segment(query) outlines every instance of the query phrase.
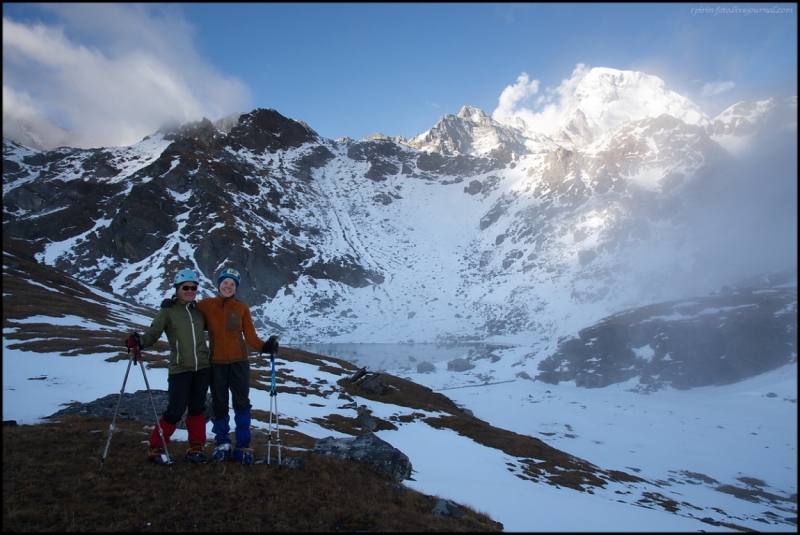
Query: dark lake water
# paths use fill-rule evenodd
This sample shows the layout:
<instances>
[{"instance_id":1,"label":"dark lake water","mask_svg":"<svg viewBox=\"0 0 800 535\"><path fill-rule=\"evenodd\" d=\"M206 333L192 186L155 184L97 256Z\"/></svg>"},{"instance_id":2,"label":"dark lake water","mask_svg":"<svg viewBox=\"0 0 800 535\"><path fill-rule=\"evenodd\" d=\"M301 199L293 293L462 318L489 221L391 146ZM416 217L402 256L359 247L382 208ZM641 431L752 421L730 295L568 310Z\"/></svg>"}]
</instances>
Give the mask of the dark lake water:
<instances>
[{"instance_id":1,"label":"dark lake water","mask_svg":"<svg viewBox=\"0 0 800 535\"><path fill-rule=\"evenodd\" d=\"M369 371L388 371L406 368L416 369L417 364L425 361L434 364L466 356L470 349L483 347L483 344L476 344L453 346L442 346L434 344L390 344L368 343L344 343L340 344L330 343L328 344L304 344L291 346L302 350L337 358L347 361L360 367L366 366Z\"/></svg>"}]
</instances>

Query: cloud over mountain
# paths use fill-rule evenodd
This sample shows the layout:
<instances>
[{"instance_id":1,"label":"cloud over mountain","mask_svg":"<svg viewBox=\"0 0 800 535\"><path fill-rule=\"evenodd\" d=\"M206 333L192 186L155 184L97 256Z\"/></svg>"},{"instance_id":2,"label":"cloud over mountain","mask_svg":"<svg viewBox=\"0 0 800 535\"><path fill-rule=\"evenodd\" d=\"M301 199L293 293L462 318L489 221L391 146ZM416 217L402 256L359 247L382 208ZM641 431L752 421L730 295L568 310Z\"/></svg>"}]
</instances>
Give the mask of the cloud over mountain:
<instances>
[{"instance_id":1,"label":"cloud over mountain","mask_svg":"<svg viewBox=\"0 0 800 535\"><path fill-rule=\"evenodd\" d=\"M200 57L191 43L191 30L180 16L168 6L157 8L126 4L66 5L52 4L47 8L69 21L69 30L40 22L28 24L3 18L3 135L9 137L18 125L31 125L37 129L41 148L49 150L61 145L86 148L135 143L165 124L192 121L204 115L219 118L248 106L249 91L239 80L223 76ZM69 32L74 32L93 44L84 45Z\"/></svg>"}]
</instances>

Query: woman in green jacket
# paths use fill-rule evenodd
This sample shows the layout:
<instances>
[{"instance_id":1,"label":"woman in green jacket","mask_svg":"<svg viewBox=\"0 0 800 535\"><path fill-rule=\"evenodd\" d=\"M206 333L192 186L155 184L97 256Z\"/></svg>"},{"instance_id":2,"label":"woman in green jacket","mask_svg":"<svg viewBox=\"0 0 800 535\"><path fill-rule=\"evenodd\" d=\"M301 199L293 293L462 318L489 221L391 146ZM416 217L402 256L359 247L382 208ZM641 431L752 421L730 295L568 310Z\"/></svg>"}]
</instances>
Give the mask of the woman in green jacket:
<instances>
[{"instance_id":1,"label":"woman in green jacket","mask_svg":"<svg viewBox=\"0 0 800 535\"><path fill-rule=\"evenodd\" d=\"M187 461L204 464L208 460L203 450L206 440L205 408L210 379L210 366L209 351L204 337L205 321L203 314L197 309L195 299L197 294L199 279L193 270L184 269L177 274L173 283L176 293L172 298L164 300L150 327L141 337L134 332L125 345L137 344L140 349L154 344L165 331L170 347L170 362L168 370L168 407L159 420L166 445L188 407L186 425L190 447L186 454ZM149 438L150 447L149 460L157 464L171 465L174 459L168 458L156 425Z\"/></svg>"}]
</instances>

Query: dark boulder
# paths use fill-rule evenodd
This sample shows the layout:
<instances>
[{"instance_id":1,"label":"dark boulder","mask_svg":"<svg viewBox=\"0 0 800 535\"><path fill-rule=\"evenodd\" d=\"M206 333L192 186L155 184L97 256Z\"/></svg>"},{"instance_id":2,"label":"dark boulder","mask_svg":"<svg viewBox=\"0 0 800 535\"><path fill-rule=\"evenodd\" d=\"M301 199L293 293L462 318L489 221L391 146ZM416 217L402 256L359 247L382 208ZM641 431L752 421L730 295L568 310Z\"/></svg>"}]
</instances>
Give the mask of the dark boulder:
<instances>
[{"instance_id":1,"label":"dark boulder","mask_svg":"<svg viewBox=\"0 0 800 535\"><path fill-rule=\"evenodd\" d=\"M369 464L399 482L409 478L412 471L412 466L408 457L390 444L370 432L353 438L339 438L329 437L317 440L312 454L333 458L354 460Z\"/></svg>"}]
</instances>

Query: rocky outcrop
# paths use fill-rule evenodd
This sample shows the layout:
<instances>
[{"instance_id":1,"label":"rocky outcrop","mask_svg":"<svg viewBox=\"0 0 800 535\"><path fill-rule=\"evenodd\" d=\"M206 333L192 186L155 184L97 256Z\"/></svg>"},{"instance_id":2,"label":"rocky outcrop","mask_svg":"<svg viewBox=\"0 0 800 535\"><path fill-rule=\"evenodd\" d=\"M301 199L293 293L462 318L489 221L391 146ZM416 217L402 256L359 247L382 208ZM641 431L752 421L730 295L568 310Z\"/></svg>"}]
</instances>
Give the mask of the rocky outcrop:
<instances>
[{"instance_id":1,"label":"rocky outcrop","mask_svg":"<svg viewBox=\"0 0 800 535\"><path fill-rule=\"evenodd\" d=\"M410 477L412 470L411 462L406 455L372 433L367 433L353 438L339 438L329 437L317 440L313 452L314 454L338 459L347 459L354 460L372 465L378 470L392 477L395 481L400 482Z\"/></svg>"},{"instance_id":2,"label":"rocky outcrop","mask_svg":"<svg viewBox=\"0 0 800 535\"><path fill-rule=\"evenodd\" d=\"M139 390L132 393L110 394L88 403L74 403L45 418L48 419L56 419L67 416L76 416L96 418L108 418L110 423L116 413L118 419L127 419L141 421L154 426L156 413L160 417L166 409L168 404L168 392L164 390L151 389L152 402L147 390ZM208 423L212 418L211 405L211 394L207 394L206 403L205 419ZM178 429L186 429L185 424L186 413L178 425ZM137 373L133 369L130 373Z\"/></svg>"},{"instance_id":3,"label":"rocky outcrop","mask_svg":"<svg viewBox=\"0 0 800 535\"><path fill-rule=\"evenodd\" d=\"M468 360L463 358L455 358L447 363L447 369L451 371L463 372L475 368L474 364Z\"/></svg>"},{"instance_id":4,"label":"rocky outcrop","mask_svg":"<svg viewBox=\"0 0 800 535\"><path fill-rule=\"evenodd\" d=\"M380 373L372 372L367 371L366 367L362 367L353 374L348 380L360 388L372 393L379 394L384 394L388 392L388 388L383 385L380 380Z\"/></svg>"},{"instance_id":5,"label":"rocky outcrop","mask_svg":"<svg viewBox=\"0 0 800 535\"><path fill-rule=\"evenodd\" d=\"M372 272L365 269L360 265L351 257L336 258L330 262L318 262L311 265L305 272L306 275L320 279L330 279L338 281L355 288L361 288L376 284L382 284L385 279L380 273Z\"/></svg>"},{"instance_id":6,"label":"rocky outcrop","mask_svg":"<svg viewBox=\"0 0 800 535\"><path fill-rule=\"evenodd\" d=\"M436 366L430 362L424 361L417 364L417 373L428 373L436 371Z\"/></svg>"},{"instance_id":7,"label":"rocky outcrop","mask_svg":"<svg viewBox=\"0 0 800 535\"><path fill-rule=\"evenodd\" d=\"M460 517L464 515L464 513L458 506L447 500L440 499L432 511L434 515L452 518L456 518Z\"/></svg>"},{"instance_id":8,"label":"rocky outcrop","mask_svg":"<svg viewBox=\"0 0 800 535\"><path fill-rule=\"evenodd\" d=\"M656 304L616 314L579 332L579 337L563 341L555 353L541 361L536 379L552 384L574 380L578 387L599 388L638 377L639 389L653 390L668 386L680 389L733 383L797 361L797 288L786 288L779 283L775 286L730 289L725 293L687 301Z\"/></svg>"}]
</instances>

